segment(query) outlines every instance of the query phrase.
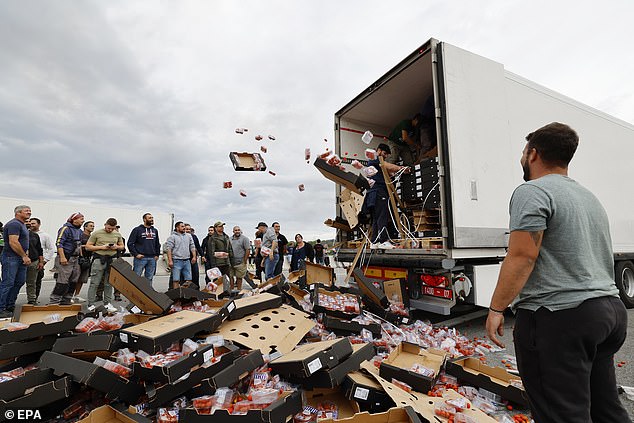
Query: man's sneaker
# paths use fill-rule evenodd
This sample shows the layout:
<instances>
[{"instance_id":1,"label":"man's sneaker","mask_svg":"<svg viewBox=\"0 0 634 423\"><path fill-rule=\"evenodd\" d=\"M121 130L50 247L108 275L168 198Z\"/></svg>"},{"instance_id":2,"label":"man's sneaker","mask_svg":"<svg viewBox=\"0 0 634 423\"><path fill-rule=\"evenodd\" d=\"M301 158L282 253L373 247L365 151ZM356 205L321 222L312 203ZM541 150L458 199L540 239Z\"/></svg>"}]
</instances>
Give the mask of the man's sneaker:
<instances>
[{"instance_id":1,"label":"man's sneaker","mask_svg":"<svg viewBox=\"0 0 634 423\"><path fill-rule=\"evenodd\" d=\"M378 244L377 249L392 249L396 247L393 244L388 241Z\"/></svg>"},{"instance_id":2,"label":"man's sneaker","mask_svg":"<svg viewBox=\"0 0 634 423\"><path fill-rule=\"evenodd\" d=\"M117 308L111 304L106 304L105 307L107 311L113 313L117 312Z\"/></svg>"},{"instance_id":3,"label":"man's sneaker","mask_svg":"<svg viewBox=\"0 0 634 423\"><path fill-rule=\"evenodd\" d=\"M0 312L0 318L4 319L5 318L12 318L14 313L7 310L3 310L5 311Z\"/></svg>"},{"instance_id":4,"label":"man's sneaker","mask_svg":"<svg viewBox=\"0 0 634 423\"><path fill-rule=\"evenodd\" d=\"M86 299L83 298L79 296L73 296L71 300L71 302L76 303L81 303L86 302Z\"/></svg>"}]
</instances>

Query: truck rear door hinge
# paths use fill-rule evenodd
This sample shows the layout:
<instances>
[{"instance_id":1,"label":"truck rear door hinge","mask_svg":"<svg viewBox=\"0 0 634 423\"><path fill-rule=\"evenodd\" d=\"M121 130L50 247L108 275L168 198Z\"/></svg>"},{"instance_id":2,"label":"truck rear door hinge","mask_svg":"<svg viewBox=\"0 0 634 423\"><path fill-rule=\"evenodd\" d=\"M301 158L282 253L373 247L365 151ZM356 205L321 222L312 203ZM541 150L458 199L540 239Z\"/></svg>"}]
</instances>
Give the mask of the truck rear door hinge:
<instances>
[{"instance_id":1,"label":"truck rear door hinge","mask_svg":"<svg viewBox=\"0 0 634 423\"><path fill-rule=\"evenodd\" d=\"M442 237L448 237L448 228L446 227L442 227L441 229L441 233Z\"/></svg>"},{"instance_id":2,"label":"truck rear door hinge","mask_svg":"<svg viewBox=\"0 0 634 423\"><path fill-rule=\"evenodd\" d=\"M440 165L438 167L438 174L439 176L443 176L445 175L444 166Z\"/></svg>"},{"instance_id":3,"label":"truck rear door hinge","mask_svg":"<svg viewBox=\"0 0 634 423\"><path fill-rule=\"evenodd\" d=\"M438 61L437 57L437 53L432 53L431 60L432 58L432 63L437 63Z\"/></svg>"}]
</instances>

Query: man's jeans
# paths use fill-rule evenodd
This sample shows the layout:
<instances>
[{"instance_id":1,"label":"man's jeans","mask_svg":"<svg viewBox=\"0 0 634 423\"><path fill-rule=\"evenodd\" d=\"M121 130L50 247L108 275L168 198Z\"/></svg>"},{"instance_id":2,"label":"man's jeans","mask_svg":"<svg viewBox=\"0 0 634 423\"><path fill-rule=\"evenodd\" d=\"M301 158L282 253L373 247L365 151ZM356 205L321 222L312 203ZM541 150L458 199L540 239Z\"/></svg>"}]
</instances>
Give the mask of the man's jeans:
<instances>
[{"instance_id":1,"label":"man's jeans","mask_svg":"<svg viewBox=\"0 0 634 423\"><path fill-rule=\"evenodd\" d=\"M25 284L26 276L27 266L23 264L23 259L20 257L8 257L3 254L1 254L0 259L2 266L2 280L0 283L0 311L2 311L15 307L15 303L21 287Z\"/></svg>"},{"instance_id":2,"label":"man's jeans","mask_svg":"<svg viewBox=\"0 0 634 423\"><path fill-rule=\"evenodd\" d=\"M263 257L265 272L265 279L267 280L273 277L274 277L275 271L276 266L279 259L279 254L274 252L274 256L273 260L270 260L269 256Z\"/></svg>"},{"instance_id":3,"label":"man's jeans","mask_svg":"<svg viewBox=\"0 0 634 423\"><path fill-rule=\"evenodd\" d=\"M146 257L139 259L135 257L133 260L133 270L138 276L142 276L142 273L144 273L145 278L149 280L151 285L154 276L156 272L156 260L152 257Z\"/></svg>"}]
</instances>

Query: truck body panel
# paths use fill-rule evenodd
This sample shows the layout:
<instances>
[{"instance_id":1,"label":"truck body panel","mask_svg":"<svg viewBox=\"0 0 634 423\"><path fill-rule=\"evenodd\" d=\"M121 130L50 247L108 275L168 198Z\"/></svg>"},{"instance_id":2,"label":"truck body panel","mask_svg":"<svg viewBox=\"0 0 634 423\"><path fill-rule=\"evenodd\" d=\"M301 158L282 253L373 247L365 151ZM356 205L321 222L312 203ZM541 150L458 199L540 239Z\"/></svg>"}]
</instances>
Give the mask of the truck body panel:
<instances>
[{"instance_id":1,"label":"truck body panel","mask_svg":"<svg viewBox=\"0 0 634 423\"><path fill-rule=\"evenodd\" d=\"M439 238L429 238L429 244L417 229L414 211L429 208L424 204L407 204L402 213L409 215L405 237L420 248L385 250L363 255L363 266L399 267L407 270L410 296L421 309L420 295L431 290L420 287L419 276L430 269L445 269L452 273L467 272L475 288L463 300L482 306L487 305L496 282L498 269L508 244L509 226L508 206L513 190L522 183L522 170L519 162L527 133L554 121L567 123L579 133L580 143L570 167L569 176L591 190L603 204L609 217L616 261L634 258L634 222L628 197L619 185L628 179L629 163L634 152L634 126L569 98L506 70L502 64L443 42L431 39L394 67L335 114L335 152L348 164L354 159L365 159L364 150L385 142L390 132L401 120L410 118L420 111L428 98L433 96L438 150L438 182L432 189L440 193ZM337 241L362 240L366 235L360 231L340 232ZM356 250L344 246L339 252L340 261L352 261ZM375 135L368 146L361 141L361 134L369 130ZM456 301L452 297L450 305L444 308L434 304L429 310L446 312ZM626 285L622 290L629 291L634 302L634 287ZM628 261L626 272L634 273L634 266Z\"/></svg>"}]
</instances>

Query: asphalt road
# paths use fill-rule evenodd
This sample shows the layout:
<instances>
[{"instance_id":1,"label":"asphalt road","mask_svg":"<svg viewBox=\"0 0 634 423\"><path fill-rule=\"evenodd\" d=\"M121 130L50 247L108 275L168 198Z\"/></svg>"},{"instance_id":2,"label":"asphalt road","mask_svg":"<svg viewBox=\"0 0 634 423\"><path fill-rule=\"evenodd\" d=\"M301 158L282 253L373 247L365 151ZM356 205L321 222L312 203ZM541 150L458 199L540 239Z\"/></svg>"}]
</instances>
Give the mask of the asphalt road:
<instances>
[{"instance_id":1,"label":"asphalt road","mask_svg":"<svg viewBox=\"0 0 634 423\"><path fill-rule=\"evenodd\" d=\"M432 316L416 312L414 317L424 320L430 320L437 324L455 327L459 332L472 339L476 337L485 338L484 317L485 312L481 310L462 317L442 320L437 316ZM634 308L628 312L628 337L624 345L614 358L616 362L624 361L627 363L622 367L616 367L617 385L634 387ZM487 357L489 366L498 364L505 355L515 355L512 340L512 331L514 320L513 316L507 315L505 321L505 333L504 340L507 350L496 353L492 353ZM43 281L41 294L39 300L41 304L46 304L54 285L53 279ZM160 292L165 292L168 288L169 277L162 275L154 278L154 287ZM628 411L630 418L634 420L634 401L621 394L621 401ZM17 305L26 303L26 295L24 287L18 298ZM80 296L86 299L88 287L86 283L82 288ZM114 303L115 306L128 306L124 296L123 301ZM342 269L336 269L336 273L341 274Z\"/></svg>"}]
</instances>

